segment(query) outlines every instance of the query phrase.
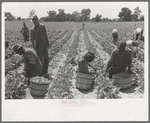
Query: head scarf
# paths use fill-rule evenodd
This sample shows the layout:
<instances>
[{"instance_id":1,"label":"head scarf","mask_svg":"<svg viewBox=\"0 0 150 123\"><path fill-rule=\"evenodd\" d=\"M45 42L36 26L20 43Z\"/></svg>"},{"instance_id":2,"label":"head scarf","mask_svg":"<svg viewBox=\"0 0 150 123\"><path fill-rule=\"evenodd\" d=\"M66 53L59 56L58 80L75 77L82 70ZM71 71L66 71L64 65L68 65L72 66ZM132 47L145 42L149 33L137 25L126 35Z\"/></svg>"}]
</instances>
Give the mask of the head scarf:
<instances>
[{"instance_id":1,"label":"head scarf","mask_svg":"<svg viewBox=\"0 0 150 123\"><path fill-rule=\"evenodd\" d=\"M84 58L87 60L85 61L92 62L95 56L93 53L87 52L89 53L85 54Z\"/></svg>"},{"instance_id":2,"label":"head scarf","mask_svg":"<svg viewBox=\"0 0 150 123\"><path fill-rule=\"evenodd\" d=\"M117 30L118 29L113 29L112 33L113 32L115 32L116 34Z\"/></svg>"},{"instance_id":3,"label":"head scarf","mask_svg":"<svg viewBox=\"0 0 150 123\"><path fill-rule=\"evenodd\" d=\"M126 42L125 41L121 41L119 42L118 42L117 46L119 50L120 52L121 50L121 52L125 50L126 44Z\"/></svg>"}]
</instances>

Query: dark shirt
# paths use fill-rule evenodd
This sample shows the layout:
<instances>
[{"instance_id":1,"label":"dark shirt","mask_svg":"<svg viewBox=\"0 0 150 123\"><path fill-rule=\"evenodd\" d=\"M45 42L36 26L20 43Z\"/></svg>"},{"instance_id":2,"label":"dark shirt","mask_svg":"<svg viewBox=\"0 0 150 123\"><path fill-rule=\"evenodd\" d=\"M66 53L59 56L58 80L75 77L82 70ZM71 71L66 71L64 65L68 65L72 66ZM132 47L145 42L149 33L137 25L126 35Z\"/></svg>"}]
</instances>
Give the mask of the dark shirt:
<instances>
[{"instance_id":1,"label":"dark shirt","mask_svg":"<svg viewBox=\"0 0 150 123\"><path fill-rule=\"evenodd\" d=\"M119 49L114 49L109 60L107 64L107 69L111 66L124 66L128 67L126 66L131 67L132 64L131 51L127 49L124 50L126 51L120 52Z\"/></svg>"},{"instance_id":2,"label":"dark shirt","mask_svg":"<svg viewBox=\"0 0 150 123\"><path fill-rule=\"evenodd\" d=\"M40 49L45 48L45 44L47 46L49 46L49 43L47 35L45 26L41 24L40 23L38 27L33 27L31 30L31 41L34 41L35 39L36 43L36 48L37 46L40 47L42 48Z\"/></svg>"},{"instance_id":3,"label":"dark shirt","mask_svg":"<svg viewBox=\"0 0 150 123\"><path fill-rule=\"evenodd\" d=\"M25 48L24 59L24 65L25 73L27 71L29 71L27 70L32 71L30 74L31 77L37 76L41 74L42 70L42 64L36 52L32 49L27 48L26 50ZM29 64L34 64L35 66L33 70L29 70L30 69L29 66ZM28 72L27 74L29 74Z\"/></svg>"},{"instance_id":4,"label":"dark shirt","mask_svg":"<svg viewBox=\"0 0 150 123\"><path fill-rule=\"evenodd\" d=\"M88 68L89 64L83 57L81 57L78 62L78 71L82 73L89 73L89 72Z\"/></svg>"}]
</instances>

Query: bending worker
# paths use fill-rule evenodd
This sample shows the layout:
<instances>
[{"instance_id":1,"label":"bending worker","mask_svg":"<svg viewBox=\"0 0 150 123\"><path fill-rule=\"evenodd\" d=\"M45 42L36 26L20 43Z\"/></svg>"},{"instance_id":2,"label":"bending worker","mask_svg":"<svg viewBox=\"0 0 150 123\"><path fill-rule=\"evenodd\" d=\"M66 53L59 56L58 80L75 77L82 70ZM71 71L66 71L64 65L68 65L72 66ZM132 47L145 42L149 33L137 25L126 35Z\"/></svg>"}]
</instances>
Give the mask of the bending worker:
<instances>
[{"instance_id":1,"label":"bending worker","mask_svg":"<svg viewBox=\"0 0 150 123\"><path fill-rule=\"evenodd\" d=\"M135 31L134 29L133 35L132 33L133 40L138 41L136 40L140 40L145 41L141 38L143 38L143 29L139 28L138 27Z\"/></svg>"},{"instance_id":2,"label":"bending worker","mask_svg":"<svg viewBox=\"0 0 150 123\"><path fill-rule=\"evenodd\" d=\"M122 41L121 41L117 43L119 44L118 45L116 49L114 49L108 62L106 67L105 76L108 71L109 75L109 78L112 78L112 75L118 73L122 72L126 72L126 70L127 68L127 72L130 74L132 73L131 68L132 64L131 51L130 51L124 47L126 47L126 42Z\"/></svg>"},{"instance_id":3,"label":"bending worker","mask_svg":"<svg viewBox=\"0 0 150 123\"><path fill-rule=\"evenodd\" d=\"M22 35L23 33L24 40L25 42L29 41L29 31L28 26L27 28L25 21L23 24L23 28L21 30Z\"/></svg>"},{"instance_id":4,"label":"bending worker","mask_svg":"<svg viewBox=\"0 0 150 123\"><path fill-rule=\"evenodd\" d=\"M20 45L16 45L14 46L13 46L12 50L13 48L13 50L16 54L23 55L24 60L24 64L25 78L25 84L29 85L30 83L30 78L37 76L41 76L42 71L42 67L43 67L41 62L36 52L32 49L27 48L25 49Z\"/></svg>"},{"instance_id":5,"label":"bending worker","mask_svg":"<svg viewBox=\"0 0 150 123\"><path fill-rule=\"evenodd\" d=\"M93 53L92 53L89 52L85 54L85 56L80 58L78 62L78 70L77 71L82 73L91 74L88 68L88 66L92 68L96 71L96 67L95 69L90 63L94 60L95 56Z\"/></svg>"},{"instance_id":6,"label":"bending worker","mask_svg":"<svg viewBox=\"0 0 150 123\"><path fill-rule=\"evenodd\" d=\"M48 75L48 63L49 65L48 51L49 43L47 35L45 26L44 25L39 23L39 20L37 16L35 15L32 19L33 24L34 22L34 26L31 30L31 41L34 49L37 53L40 60L43 65L42 73L43 75L46 74Z\"/></svg>"},{"instance_id":7,"label":"bending worker","mask_svg":"<svg viewBox=\"0 0 150 123\"><path fill-rule=\"evenodd\" d=\"M116 45L116 44L119 39L119 37L117 29L113 29L112 34L112 38L111 36L112 40L112 43Z\"/></svg>"}]
</instances>

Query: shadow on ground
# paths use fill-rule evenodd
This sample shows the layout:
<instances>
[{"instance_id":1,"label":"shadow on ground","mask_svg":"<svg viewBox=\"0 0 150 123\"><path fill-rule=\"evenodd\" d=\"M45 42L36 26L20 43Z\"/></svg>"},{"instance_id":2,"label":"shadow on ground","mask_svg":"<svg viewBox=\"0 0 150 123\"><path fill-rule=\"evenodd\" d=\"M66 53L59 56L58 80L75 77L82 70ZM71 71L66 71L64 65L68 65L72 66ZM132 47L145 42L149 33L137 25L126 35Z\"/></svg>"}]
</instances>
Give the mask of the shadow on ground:
<instances>
[{"instance_id":1,"label":"shadow on ground","mask_svg":"<svg viewBox=\"0 0 150 123\"><path fill-rule=\"evenodd\" d=\"M129 88L124 90L120 90L120 92L129 94L130 93L134 93L135 92L137 87L140 87L137 85L133 85Z\"/></svg>"}]
</instances>

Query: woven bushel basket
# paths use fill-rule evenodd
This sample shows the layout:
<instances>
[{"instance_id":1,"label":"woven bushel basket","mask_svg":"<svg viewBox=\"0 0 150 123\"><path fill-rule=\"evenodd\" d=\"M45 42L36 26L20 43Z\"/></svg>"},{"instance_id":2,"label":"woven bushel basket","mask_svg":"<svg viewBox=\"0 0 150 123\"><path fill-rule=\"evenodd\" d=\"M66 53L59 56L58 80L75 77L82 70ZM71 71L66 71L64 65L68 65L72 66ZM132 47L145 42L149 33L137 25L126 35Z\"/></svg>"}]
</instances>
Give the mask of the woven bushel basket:
<instances>
[{"instance_id":1,"label":"woven bushel basket","mask_svg":"<svg viewBox=\"0 0 150 123\"><path fill-rule=\"evenodd\" d=\"M37 83L30 81L30 87L37 90L44 90L48 88L49 87L49 83L45 84L47 83Z\"/></svg>"},{"instance_id":2,"label":"woven bushel basket","mask_svg":"<svg viewBox=\"0 0 150 123\"><path fill-rule=\"evenodd\" d=\"M46 90L36 90L30 87L29 90L30 88L30 93L35 96L43 96L48 92L47 88Z\"/></svg>"},{"instance_id":3,"label":"woven bushel basket","mask_svg":"<svg viewBox=\"0 0 150 123\"><path fill-rule=\"evenodd\" d=\"M35 96L43 96L47 93L47 89L48 89L50 83L37 83L31 80L30 81L30 93Z\"/></svg>"},{"instance_id":4,"label":"woven bushel basket","mask_svg":"<svg viewBox=\"0 0 150 123\"><path fill-rule=\"evenodd\" d=\"M76 72L76 88L80 89L87 90L91 88L93 84L94 76L87 74Z\"/></svg>"},{"instance_id":5,"label":"woven bushel basket","mask_svg":"<svg viewBox=\"0 0 150 123\"><path fill-rule=\"evenodd\" d=\"M127 89L131 87L132 85L132 77L128 74L124 72L119 73L113 75L114 82L116 85L117 86L122 88L120 89Z\"/></svg>"}]
</instances>

